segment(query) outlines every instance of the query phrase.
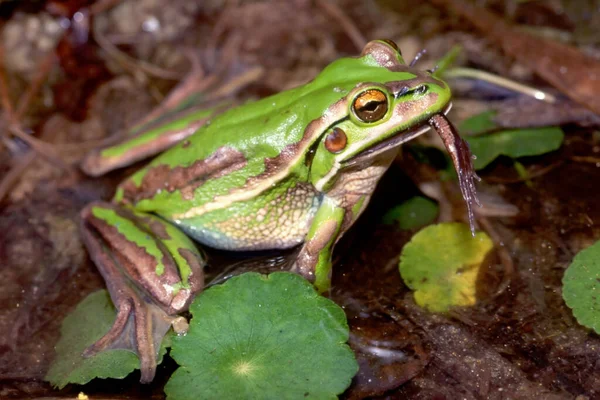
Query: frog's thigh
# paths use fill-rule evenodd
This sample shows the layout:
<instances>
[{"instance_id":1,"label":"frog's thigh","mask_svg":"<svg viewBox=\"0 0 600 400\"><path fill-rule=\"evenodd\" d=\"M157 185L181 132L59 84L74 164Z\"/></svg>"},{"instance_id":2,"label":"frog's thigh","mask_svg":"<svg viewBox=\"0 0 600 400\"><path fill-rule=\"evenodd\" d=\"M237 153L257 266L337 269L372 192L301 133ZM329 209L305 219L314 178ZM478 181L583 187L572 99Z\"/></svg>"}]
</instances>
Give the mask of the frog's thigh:
<instances>
[{"instance_id":1,"label":"frog's thigh","mask_svg":"<svg viewBox=\"0 0 600 400\"><path fill-rule=\"evenodd\" d=\"M330 286L330 274L332 263L332 251L335 243L339 237L345 214L345 210L337 205L333 200L325 197L316 214L313 220L304 244L300 251L293 270L299 273L308 279L314 281L315 285L319 291L324 291Z\"/></svg>"},{"instance_id":2,"label":"frog's thigh","mask_svg":"<svg viewBox=\"0 0 600 400\"><path fill-rule=\"evenodd\" d=\"M203 282L202 268L204 260L191 241L175 227L155 216L130 211L109 203L92 203L82 211L82 236L91 256L102 275L118 312L114 325L106 335L85 351L84 355L89 356L110 348L128 348L137 353L140 358L142 382L152 381L156 366L156 357L162 338L176 318L170 315L186 309L194 294L202 288Z\"/></svg>"},{"instance_id":3,"label":"frog's thigh","mask_svg":"<svg viewBox=\"0 0 600 400\"><path fill-rule=\"evenodd\" d=\"M200 290L203 285L203 258L191 240L174 226L158 217L147 213L135 212L110 203L93 203L84 209L82 213L85 237L101 241L102 251L110 253L112 262L132 280L149 294L169 313L181 312L187 306L186 302L192 292ZM91 251L93 257L97 251Z\"/></svg>"}]
</instances>

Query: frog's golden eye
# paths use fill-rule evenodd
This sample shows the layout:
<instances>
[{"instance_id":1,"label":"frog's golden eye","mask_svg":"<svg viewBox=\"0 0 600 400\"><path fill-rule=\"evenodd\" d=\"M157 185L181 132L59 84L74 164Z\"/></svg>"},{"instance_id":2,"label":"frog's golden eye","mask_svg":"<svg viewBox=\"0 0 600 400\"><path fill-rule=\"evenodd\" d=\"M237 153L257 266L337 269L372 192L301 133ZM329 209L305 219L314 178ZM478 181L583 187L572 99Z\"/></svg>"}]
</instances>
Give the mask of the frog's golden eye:
<instances>
[{"instance_id":1,"label":"frog's golden eye","mask_svg":"<svg viewBox=\"0 0 600 400\"><path fill-rule=\"evenodd\" d=\"M369 89L359 94L354 100L352 107L354 113L359 120L366 123L375 122L381 119L386 115L388 108L388 103L387 96L381 90L375 89Z\"/></svg>"},{"instance_id":2,"label":"frog's golden eye","mask_svg":"<svg viewBox=\"0 0 600 400\"><path fill-rule=\"evenodd\" d=\"M325 139L324 145L327 150L332 153L338 153L346 147L347 143L347 137L345 133L342 129L336 127L329 133Z\"/></svg>"}]
</instances>

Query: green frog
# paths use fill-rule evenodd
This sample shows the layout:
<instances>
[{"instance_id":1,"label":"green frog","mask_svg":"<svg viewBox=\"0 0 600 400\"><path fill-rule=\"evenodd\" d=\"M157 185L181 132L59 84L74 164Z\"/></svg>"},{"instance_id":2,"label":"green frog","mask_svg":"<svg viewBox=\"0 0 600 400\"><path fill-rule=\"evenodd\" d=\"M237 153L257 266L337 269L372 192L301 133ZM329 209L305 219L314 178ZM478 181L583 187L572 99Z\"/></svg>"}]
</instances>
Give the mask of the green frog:
<instances>
[{"instance_id":1,"label":"green frog","mask_svg":"<svg viewBox=\"0 0 600 400\"><path fill-rule=\"evenodd\" d=\"M470 152L444 116L450 106L451 93L446 83L427 72L406 65L396 44L385 39L368 42L359 57L338 59L330 64L313 80L305 85L227 110L207 121L204 114L166 124L163 128L142 134L123 143L92 154L84 165L87 173L96 174L126 164L164 148L165 141L172 147L120 184L111 202L93 202L82 211L82 235L93 260L103 276L118 312L114 325L108 333L85 352L90 355L109 348L130 347L140 356L142 382L151 382L155 372L157 351L162 338L171 325L186 330L177 314L186 310L195 294L202 290L204 257L195 242L219 249L245 251L299 247L299 251L290 268L308 279L321 291L328 289L334 245L363 212L379 180L396 156L401 144L416 137L432 127L441 135L459 173L461 187L472 219L471 203L476 201Z\"/></svg>"}]
</instances>

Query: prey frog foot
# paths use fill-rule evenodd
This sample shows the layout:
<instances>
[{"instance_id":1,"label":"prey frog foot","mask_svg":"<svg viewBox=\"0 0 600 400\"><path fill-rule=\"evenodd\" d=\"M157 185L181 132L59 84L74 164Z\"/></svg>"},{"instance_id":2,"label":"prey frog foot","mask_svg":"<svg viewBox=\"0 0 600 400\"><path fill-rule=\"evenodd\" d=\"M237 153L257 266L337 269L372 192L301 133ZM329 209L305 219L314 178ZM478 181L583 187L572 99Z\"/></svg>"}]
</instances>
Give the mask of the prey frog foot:
<instances>
[{"instance_id":1,"label":"prey frog foot","mask_svg":"<svg viewBox=\"0 0 600 400\"><path fill-rule=\"evenodd\" d=\"M177 314L187 309L195 294L203 288L204 278L202 268L205 263L204 257L187 237L175 227L156 216L130 210L110 203L97 202L89 205L82 211L81 231L85 244L107 285L112 300L118 311L114 325L105 336L85 351L84 356L90 356L104 350L119 348L131 349L140 357L141 382L149 382L153 379L156 368L156 360L161 341L172 324L179 330L186 330Z\"/></svg>"},{"instance_id":2,"label":"prey frog foot","mask_svg":"<svg viewBox=\"0 0 600 400\"><path fill-rule=\"evenodd\" d=\"M475 171L473 165L473 157L465 140L461 138L455 128L445 116L441 114L437 114L430 118L429 123L434 130L438 133L444 144L449 154L457 172L461 192L467 207L467 211L468 219L472 235L475 236L476 227L474 205L482 206L478 198L474 180L480 180Z\"/></svg>"}]
</instances>

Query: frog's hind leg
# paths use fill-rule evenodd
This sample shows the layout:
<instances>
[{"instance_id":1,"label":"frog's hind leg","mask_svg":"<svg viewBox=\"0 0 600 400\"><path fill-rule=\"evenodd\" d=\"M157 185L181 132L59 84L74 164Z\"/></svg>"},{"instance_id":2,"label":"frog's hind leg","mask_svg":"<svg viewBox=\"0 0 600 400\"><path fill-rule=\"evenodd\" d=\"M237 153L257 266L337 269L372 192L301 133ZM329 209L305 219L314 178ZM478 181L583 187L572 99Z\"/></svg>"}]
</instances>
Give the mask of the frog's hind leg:
<instances>
[{"instance_id":1,"label":"frog's hind leg","mask_svg":"<svg viewBox=\"0 0 600 400\"><path fill-rule=\"evenodd\" d=\"M136 352L140 358L141 382L149 382L153 379L156 368L156 359L162 339L170 327L181 320L176 314L187 309L195 294L202 289L204 282L202 268L205 263L204 257L190 240L174 226L156 216L132 211L110 203L97 202L89 205L82 211L81 231L87 248L105 281L113 302L118 310L116 319L111 329L100 339L84 352L84 356L91 356L107 349L126 348Z\"/></svg>"},{"instance_id":2,"label":"frog's hind leg","mask_svg":"<svg viewBox=\"0 0 600 400\"><path fill-rule=\"evenodd\" d=\"M83 352L83 357L91 357L105 350L114 349L128 349L134 351L140 358L141 383L150 382L154 378L157 362L157 353L162 339L172 324L174 317L170 316L152 304L147 303L137 291L124 278L122 274L118 273L116 265L109 260L100 261L100 257L93 257L106 282L113 302L118 309L117 315L112 327L105 335Z\"/></svg>"},{"instance_id":3,"label":"frog's hind leg","mask_svg":"<svg viewBox=\"0 0 600 400\"><path fill-rule=\"evenodd\" d=\"M226 96L228 92L217 93L211 97L206 92L215 79L205 76L200 59L189 53L191 64L191 70L187 75L167 97L164 101L139 122L116 135L118 142L114 140L110 141L105 148L92 151L86 155L81 165L81 169L90 176L98 176L115 169L130 165L137 161L153 156L175 145L194 133L210 119L234 104L230 101L222 101L214 106L207 106L215 103L215 99ZM248 81L242 80L241 86L253 80L250 76Z\"/></svg>"}]
</instances>

